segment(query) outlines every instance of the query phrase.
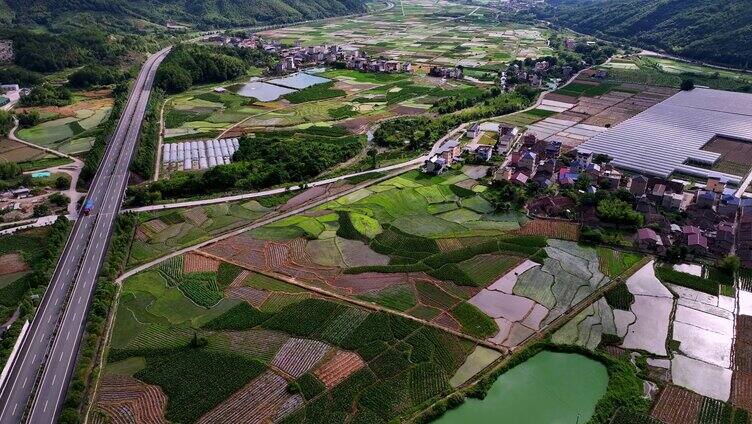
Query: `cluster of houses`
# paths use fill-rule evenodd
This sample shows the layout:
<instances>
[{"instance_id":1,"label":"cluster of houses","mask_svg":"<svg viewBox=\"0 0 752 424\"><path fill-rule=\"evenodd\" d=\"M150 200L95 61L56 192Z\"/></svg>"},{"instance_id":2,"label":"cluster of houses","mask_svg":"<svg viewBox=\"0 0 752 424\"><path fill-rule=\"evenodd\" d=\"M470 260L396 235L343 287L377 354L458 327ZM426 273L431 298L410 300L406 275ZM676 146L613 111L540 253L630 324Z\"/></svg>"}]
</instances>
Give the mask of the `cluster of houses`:
<instances>
[{"instance_id":1,"label":"cluster of houses","mask_svg":"<svg viewBox=\"0 0 752 424\"><path fill-rule=\"evenodd\" d=\"M460 160L463 153L467 152L475 158L479 162L489 162L494 155L505 155L510 149L518 135L518 128L504 124L491 124L494 129L483 128L483 124L473 123L463 135L472 141L463 146L458 139L449 140L441 146L441 150L439 151L426 161L423 168L424 172L438 175L450 168L456 162ZM497 133L497 138L495 144L481 144L477 142L485 132Z\"/></svg>"},{"instance_id":2,"label":"cluster of houses","mask_svg":"<svg viewBox=\"0 0 752 424\"><path fill-rule=\"evenodd\" d=\"M432 66L429 70L428 75L430 76L449 79L462 79L464 76L463 69L461 66L453 67L448 67Z\"/></svg>"},{"instance_id":3,"label":"cluster of houses","mask_svg":"<svg viewBox=\"0 0 752 424\"><path fill-rule=\"evenodd\" d=\"M436 154L425 162L423 170L427 173L440 174L457 162L466 160L463 153L480 162L488 161L495 153L503 159L493 175L493 180L524 186L533 183L540 187L573 188L583 176L587 176L588 185L583 191L593 194L603 190L609 191L626 190L635 197L635 209L645 217L644 226L635 233L635 244L640 250L664 256L673 245L690 258L706 257L717 258L733 254L739 257L743 265L752 267L752 198L739 198L724 179L711 178L704 184L685 186L684 182L624 173L609 163L608 159L583 149L563 154L561 141L541 140L531 133L519 135L517 128L504 124L498 125L498 137L495 144L477 144L477 140L484 132L484 124L472 124L464 135L472 141L463 143L458 138L446 142ZM596 207L580 207L571 197L556 193L534 198L527 205L528 214L541 217L573 217L576 210L583 225L587 227L610 226L598 219ZM510 147L519 147L510 153Z\"/></svg>"}]
</instances>

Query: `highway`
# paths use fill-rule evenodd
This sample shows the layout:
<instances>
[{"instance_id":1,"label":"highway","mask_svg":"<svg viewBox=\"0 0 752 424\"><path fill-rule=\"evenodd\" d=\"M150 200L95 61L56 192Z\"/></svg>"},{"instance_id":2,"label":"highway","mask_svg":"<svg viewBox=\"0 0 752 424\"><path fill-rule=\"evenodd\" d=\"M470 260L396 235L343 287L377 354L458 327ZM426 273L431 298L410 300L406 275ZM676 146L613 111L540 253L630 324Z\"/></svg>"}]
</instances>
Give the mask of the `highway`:
<instances>
[{"instance_id":1,"label":"highway","mask_svg":"<svg viewBox=\"0 0 752 424\"><path fill-rule=\"evenodd\" d=\"M130 95L89 190L87 199L93 199L95 206L89 215L81 215L74 225L49 285L36 312L29 331L20 347L18 355L0 392L0 424L25 422L34 423L54 423L62 407L84 330L93 289L107 249L112 228L120 208L129 177L129 168L157 68L168 52L167 48L154 54L147 59L133 85Z\"/></svg>"}]
</instances>

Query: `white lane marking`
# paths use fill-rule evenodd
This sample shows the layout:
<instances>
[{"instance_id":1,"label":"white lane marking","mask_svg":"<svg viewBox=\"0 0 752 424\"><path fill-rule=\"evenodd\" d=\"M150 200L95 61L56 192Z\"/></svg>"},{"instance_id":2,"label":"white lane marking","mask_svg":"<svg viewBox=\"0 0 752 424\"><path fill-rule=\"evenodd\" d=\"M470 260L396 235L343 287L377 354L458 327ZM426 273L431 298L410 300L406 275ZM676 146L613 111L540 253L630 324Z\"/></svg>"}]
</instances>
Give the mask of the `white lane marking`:
<instances>
[{"instance_id":1,"label":"white lane marking","mask_svg":"<svg viewBox=\"0 0 752 424\"><path fill-rule=\"evenodd\" d=\"M55 384L56 378L57 376L56 373L53 377L52 384L53 385Z\"/></svg>"},{"instance_id":2,"label":"white lane marking","mask_svg":"<svg viewBox=\"0 0 752 424\"><path fill-rule=\"evenodd\" d=\"M27 376L24 380L23 385L22 383L22 388L25 388L26 385L28 380L28 378Z\"/></svg>"},{"instance_id":3,"label":"white lane marking","mask_svg":"<svg viewBox=\"0 0 752 424\"><path fill-rule=\"evenodd\" d=\"M77 313L78 312L74 313L73 318L73 320L75 320L77 315Z\"/></svg>"},{"instance_id":4,"label":"white lane marking","mask_svg":"<svg viewBox=\"0 0 752 424\"><path fill-rule=\"evenodd\" d=\"M66 337L66 341L69 339L70 335L70 329L67 333Z\"/></svg>"},{"instance_id":5,"label":"white lane marking","mask_svg":"<svg viewBox=\"0 0 752 424\"><path fill-rule=\"evenodd\" d=\"M33 359L32 357L32 362L34 362L37 356L37 354L34 354Z\"/></svg>"},{"instance_id":6,"label":"white lane marking","mask_svg":"<svg viewBox=\"0 0 752 424\"><path fill-rule=\"evenodd\" d=\"M59 362L62 362L63 357L63 353L61 353L59 360Z\"/></svg>"},{"instance_id":7,"label":"white lane marking","mask_svg":"<svg viewBox=\"0 0 752 424\"><path fill-rule=\"evenodd\" d=\"M81 296L79 296L78 301L77 303L80 304L81 302Z\"/></svg>"},{"instance_id":8,"label":"white lane marking","mask_svg":"<svg viewBox=\"0 0 752 424\"><path fill-rule=\"evenodd\" d=\"M18 405L18 403L15 403L14 406L12 413L12 415L15 415L16 414L16 410Z\"/></svg>"},{"instance_id":9,"label":"white lane marking","mask_svg":"<svg viewBox=\"0 0 752 424\"><path fill-rule=\"evenodd\" d=\"M43 411L43 412L47 412L46 411L48 404L49 401L46 401L45 404Z\"/></svg>"}]
</instances>

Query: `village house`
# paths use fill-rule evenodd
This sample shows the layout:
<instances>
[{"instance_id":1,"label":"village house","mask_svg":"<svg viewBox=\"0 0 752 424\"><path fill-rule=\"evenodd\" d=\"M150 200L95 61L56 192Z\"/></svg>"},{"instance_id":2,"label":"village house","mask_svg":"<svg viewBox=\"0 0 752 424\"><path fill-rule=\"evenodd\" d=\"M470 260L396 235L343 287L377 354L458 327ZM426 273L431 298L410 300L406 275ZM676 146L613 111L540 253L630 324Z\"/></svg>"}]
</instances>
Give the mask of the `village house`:
<instances>
[{"instance_id":1,"label":"village house","mask_svg":"<svg viewBox=\"0 0 752 424\"><path fill-rule=\"evenodd\" d=\"M527 171L526 173L529 175L534 175L537 170L537 156L534 152L528 151L523 154L517 162L517 165L519 169Z\"/></svg>"},{"instance_id":2,"label":"village house","mask_svg":"<svg viewBox=\"0 0 752 424\"><path fill-rule=\"evenodd\" d=\"M570 198L566 196L554 195L531 200L527 207L528 210L532 215L553 217L560 216L569 212L570 211L575 209L576 203Z\"/></svg>"},{"instance_id":3,"label":"village house","mask_svg":"<svg viewBox=\"0 0 752 424\"><path fill-rule=\"evenodd\" d=\"M736 239L735 235L734 224L724 221L717 224L714 236L709 243L710 250L715 254L720 255L727 255L732 252Z\"/></svg>"},{"instance_id":4,"label":"village house","mask_svg":"<svg viewBox=\"0 0 752 424\"><path fill-rule=\"evenodd\" d=\"M486 161L490 160L493 154L493 146L487 145L481 145L476 148L475 153L476 156L478 160Z\"/></svg>"},{"instance_id":5,"label":"village house","mask_svg":"<svg viewBox=\"0 0 752 424\"><path fill-rule=\"evenodd\" d=\"M689 254L696 256L705 256L708 252L708 241L706 237L702 234L690 234L687 239L686 243L688 250Z\"/></svg>"},{"instance_id":6,"label":"village house","mask_svg":"<svg viewBox=\"0 0 752 424\"><path fill-rule=\"evenodd\" d=\"M472 123L467 132L467 136L474 139L475 138L479 136L480 132L480 127L479 123Z\"/></svg>"},{"instance_id":7,"label":"village house","mask_svg":"<svg viewBox=\"0 0 752 424\"><path fill-rule=\"evenodd\" d=\"M648 183L648 179L641 175L629 177L627 184L627 188L631 194L637 197L644 195L646 192Z\"/></svg>"},{"instance_id":8,"label":"village house","mask_svg":"<svg viewBox=\"0 0 752 424\"><path fill-rule=\"evenodd\" d=\"M748 214L743 214L740 218L736 236L736 254L740 259L744 267L752 267L752 215Z\"/></svg>"},{"instance_id":9,"label":"village house","mask_svg":"<svg viewBox=\"0 0 752 424\"><path fill-rule=\"evenodd\" d=\"M665 247L662 239L655 231L649 228L642 228L637 231L636 243L640 250L656 253L660 255L665 254Z\"/></svg>"},{"instance_id":10,"label":"village house","mask_svg":"<svg viewBox=\"0 0 752 424\"><path fill-rule=\"evenodd\" d=\"M526 185L529 179L529 177L523 173L521 172L516 172L512 177L510 181L514 184L517 185L522 186Z\"/></svg>"},{"instance_id":11,"label":"village house","mask_svg":"<svg viewBox=\"0 0 752 424\"><path fill-rule=\"evenodd\" d=\"M462 67L446 68L447 67L432 66L429 71L428 75L434 77L444 78L451 79L462 79L464 75Z\"/></svg>"},{"instance_id":12,"label":"village house","mask_svg":"<svg viewBox=\"0 0 752 424\"><path fill-rule=\"evenodd\" d=\"M698 207L703 208L712 208L715 204L717 195L713 191L703 190L698 190L697 196L696 203Z\"/></svg>"}]
</instances>

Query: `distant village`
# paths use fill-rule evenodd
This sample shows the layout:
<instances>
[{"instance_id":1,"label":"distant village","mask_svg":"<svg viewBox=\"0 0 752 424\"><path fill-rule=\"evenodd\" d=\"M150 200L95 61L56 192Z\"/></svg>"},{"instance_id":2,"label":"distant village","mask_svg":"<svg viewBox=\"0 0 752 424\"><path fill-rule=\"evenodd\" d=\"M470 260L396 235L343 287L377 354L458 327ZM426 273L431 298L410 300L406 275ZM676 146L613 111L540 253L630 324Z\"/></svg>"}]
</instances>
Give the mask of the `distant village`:
<instances>
[{"instance_id":1,"label":"distant village","mask_svg":"<svg viewBox=\"0 0 752 424\"><path fill-rule=\"evenodd\" d=\"M266 40L256 35L245 38L217 34L206 38L204 41L211 44L245 48L257 48L279 56L279 61L272 70L273 75L282 75L317 66L338 66L363 72L386 73L414 72L417 66L410 62L384 58L373 58L358 47L347 44L335 45L302 46L299 42L292 46L285 46L277 40ZM499 72L498 85L504 89L522 82L538 87L553 88L574 74L575 68L566 64L556 65L553 57L538 60L514 61L507 70ZM461 79L465 77L462 66L424 66L429 76L448 79ZM573 50L577 44L575 40L569 39L564 42L567 49Z\"/></svg>"}]
</instances>

